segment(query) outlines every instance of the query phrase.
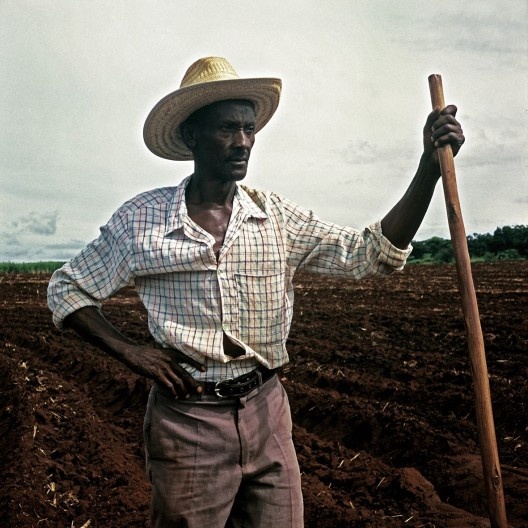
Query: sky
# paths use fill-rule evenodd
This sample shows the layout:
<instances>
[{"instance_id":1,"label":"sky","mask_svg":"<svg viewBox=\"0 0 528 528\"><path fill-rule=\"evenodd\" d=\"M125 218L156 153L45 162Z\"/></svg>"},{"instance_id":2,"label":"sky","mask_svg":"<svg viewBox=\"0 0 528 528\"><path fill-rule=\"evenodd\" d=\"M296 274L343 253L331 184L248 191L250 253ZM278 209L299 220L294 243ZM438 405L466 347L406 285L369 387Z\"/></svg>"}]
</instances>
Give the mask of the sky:
<instances>
[{"instance_id":1,"label":"sky","mask_svg":"<svg viewBox=\"0 0 528 528\"><path fill-rule=\"evenodd\" d=\"M467 140L455 163L462 214L467 234L493 232L498 226L528 224L528 17L526 0L457 1L429 2L414 0L266 0L241 2L214 0L0 0L0 201L0 261L67 260L93 239L118 206L141 191L178 183L194 169L192 163L159 159L146 148L141 137L144 119L159 99L178 88L188 66L201 56L225 56L242 77L280 77L284 83L281 101L275 116L257 136L245 184L276 192L316 212L322 219L361 229L384 216L403 194L415 172L421 154L423 125L431 107L427 77L432 73L442 75L446 103L454 103ZM441 183L416 238L450 237Z\"/></svg>"}]
</instances>

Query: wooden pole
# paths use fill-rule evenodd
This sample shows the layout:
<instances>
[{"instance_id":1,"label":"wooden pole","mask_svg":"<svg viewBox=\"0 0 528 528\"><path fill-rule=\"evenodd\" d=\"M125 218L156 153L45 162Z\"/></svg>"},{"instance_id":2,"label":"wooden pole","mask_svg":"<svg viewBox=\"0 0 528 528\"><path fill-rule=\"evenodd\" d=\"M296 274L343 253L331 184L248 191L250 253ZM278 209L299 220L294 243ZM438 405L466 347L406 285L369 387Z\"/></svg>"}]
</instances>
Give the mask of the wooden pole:
<instances>
[{"instance_id":1,"label":"wooden pole","mask_svg":"<svg viewBox=\"0 0 528 528\"><path fill-rule=\"evenodd\" d=\"M467 333L470 362L472 371L476 409L476 414L483 470L491 528L507 528L507 523L500 465L498 455L491 402L489 382L483 339L475 291L472 276L466 235L460 208L452 149L449 144L438 149L449 227L454 251L464 319ZM433 108L443 109L445 105L441 75L432 74L428 79Z\"/></svg>"}]
</instances>

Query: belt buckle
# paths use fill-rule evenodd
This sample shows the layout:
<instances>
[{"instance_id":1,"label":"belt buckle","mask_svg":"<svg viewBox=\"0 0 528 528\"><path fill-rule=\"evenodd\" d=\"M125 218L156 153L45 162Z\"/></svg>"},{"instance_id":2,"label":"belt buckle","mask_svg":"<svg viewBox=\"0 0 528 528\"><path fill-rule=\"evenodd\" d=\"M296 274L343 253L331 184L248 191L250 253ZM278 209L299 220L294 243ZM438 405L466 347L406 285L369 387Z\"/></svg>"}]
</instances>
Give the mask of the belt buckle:
<instances>
[{"instance_id":1,"label":"belt buckle","mask_svg":"<svg viewBox=\"0 0 528 528\"><path fill-rule=\"evenodd\" d=\"M255 388L260 387L263 383L263 379L262 374L259 369L255 369L255 370L247 374L235 379L233 378L229 378L221 380L215 384L214 392L217 397L221 399L230 398L234 398L244 396L252 392ZM242 385L252 385L254 380L257 381L257 385L253 385L248 389L243 389L239 386L239 393L235 394L225 395L221 395L222 385L229 385L230 382L235 382L241 378L247 377L248 375L248 380ZM250 376L256 376L256 380L251 378Z\"/></svg>"},{"instance_id":2,"label":"belt buckle","mask_svg":"<svg viewBox=\"0 0 528 528\"><path fill-rule=\"evenodd\" d=\"M220 393L220 392L222 388L222 384L224 384L228 382L233 381L233 378L229 378L218 381L215 385L214 391L216 396L221 399L229 398L232 396L225 396Z\"/></svg>"}]
</instances>

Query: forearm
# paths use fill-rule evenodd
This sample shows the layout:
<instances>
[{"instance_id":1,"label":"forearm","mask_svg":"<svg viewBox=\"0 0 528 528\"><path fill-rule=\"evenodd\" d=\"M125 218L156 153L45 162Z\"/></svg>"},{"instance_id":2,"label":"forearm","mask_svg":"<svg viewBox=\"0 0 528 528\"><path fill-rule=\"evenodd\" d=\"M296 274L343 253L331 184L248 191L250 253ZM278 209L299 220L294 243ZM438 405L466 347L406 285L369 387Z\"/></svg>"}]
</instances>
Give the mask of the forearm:
<instances>
[{"instance_id":1,"label":"forearm","mask_svg":"<svg viewBox=\"0 0 528 528\"><path fill-rule=\"evenodd\" d=\"M186 356L176 349L160 349L153 347L139 345L124 335L111 325L96 307L84 307L67 316L64 322L64 326L72 329L80 335L85 340L103 350L126 365L129 369L137 374L152 379L165 386L176 397L188 398L190 393L199 393L203 390L200 385L179 363L186 363L205 372L204 365Z\"/></svg>"},{"instance_id":2,"label":"forearm","mask_svg":"<svg viewBox=\"0 0 528 528\"><path fill-rule=\"evenodd\" d=\"M394 245L401 249L406 249L413 239L422 222L431 201L435 187L440 175L439 165L429 156L423 155L420 161L416 174L404 195L400 200L381 221L383 235Z\"/></svg>"},{"instance_id":3,"label":"forearm","mask_svg":"<svg viewBox=\"0 0 528 528\"><path fill-rule=\"evenodd\" d=\"M79 335L88 342L96 346L121 362L127 364L127 352L130 346L136 346L135 342L118 331L103 315L97 307L89 306L80 309L67 316L64 322L64 327L72 329Z\"/></svg>"}]
</instances>

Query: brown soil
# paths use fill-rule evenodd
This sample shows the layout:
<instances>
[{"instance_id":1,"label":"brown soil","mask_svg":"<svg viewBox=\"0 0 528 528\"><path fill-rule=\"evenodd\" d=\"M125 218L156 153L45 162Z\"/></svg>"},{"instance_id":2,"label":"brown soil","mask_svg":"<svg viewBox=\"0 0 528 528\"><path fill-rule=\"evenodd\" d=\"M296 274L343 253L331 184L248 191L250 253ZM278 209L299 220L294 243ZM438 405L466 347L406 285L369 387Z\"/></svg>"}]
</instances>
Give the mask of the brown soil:
<instances>
[{"instance_id":1,"label":"brown soil","mask_svg":"<svg viewBox=\"0 0 528 528\"><path fill-rule=\"evenodd\" d=\"M294 420L294 436L302 471L307 527L387 527L456 528L489 526L479 450L470 367L455 271L452 266L411 266L390 279L355 282L300 275L296 284L296 312L289 343L291 361L280 376L290 396ZM148 527L149 489L143 470L142 419L149 383L128 372L124 367L70 333L53 329L45 298L48 276L0 275L1 326L0 331L0 458L2 497L0 504L0 525L8 527ZM528 266L526 262L473 265L486 349L508 517L512 527L528 527L528 351ZM109 319L133 338L148 342L145 313L133 290L126 289L105 305Z\"/></svg>"}]
</instances>

